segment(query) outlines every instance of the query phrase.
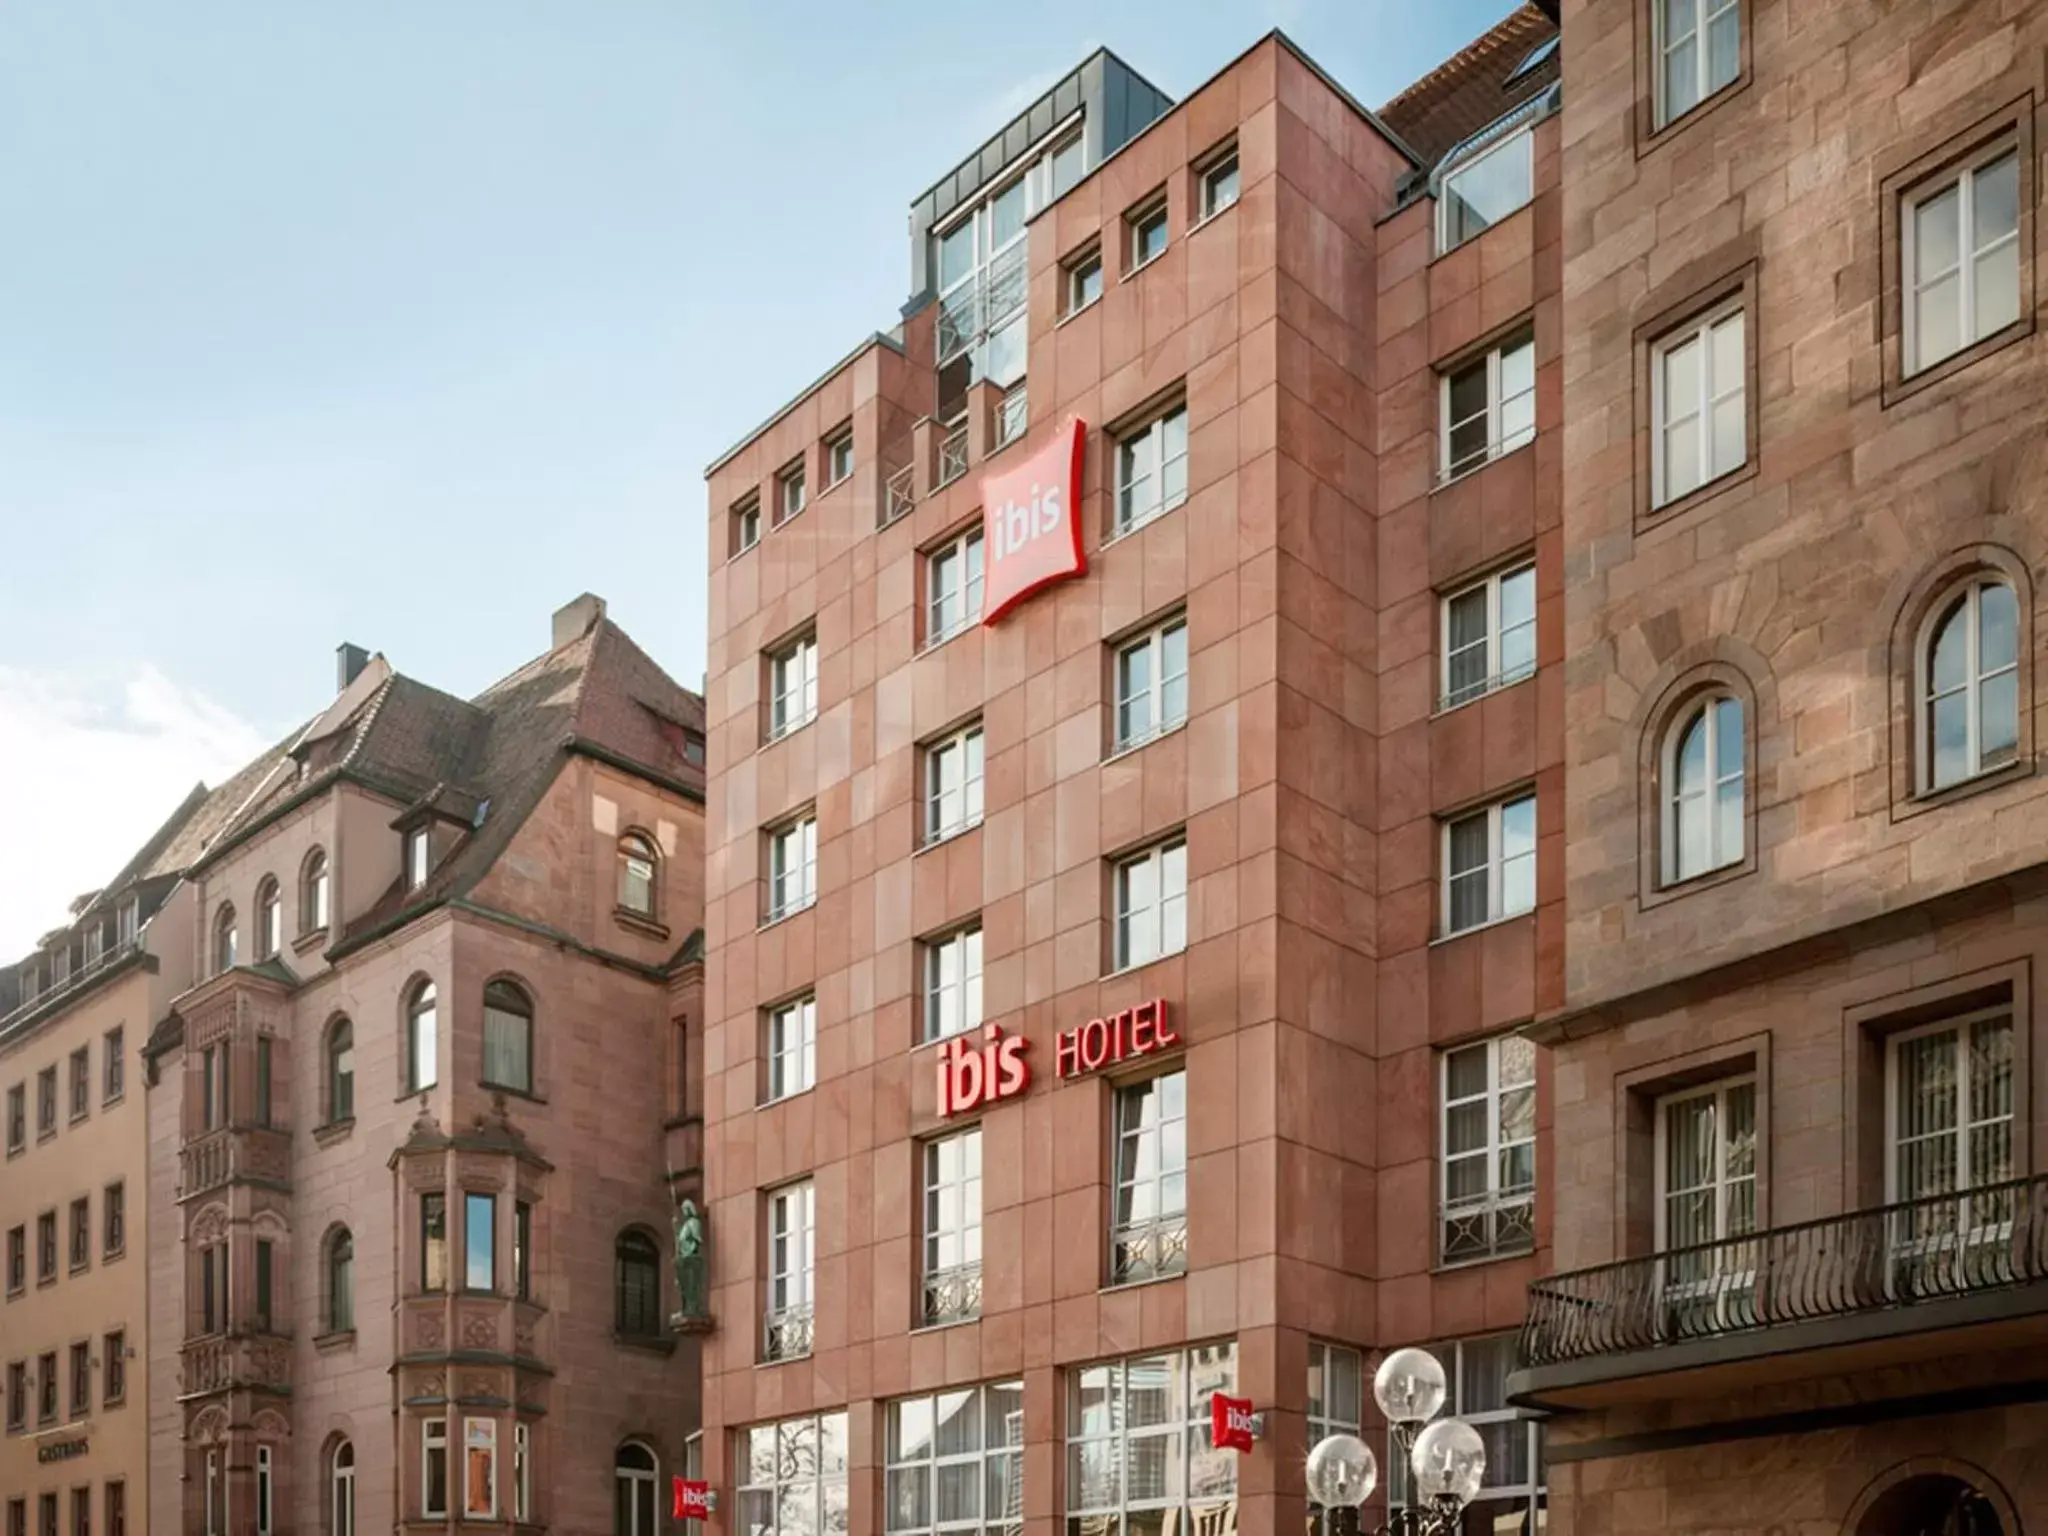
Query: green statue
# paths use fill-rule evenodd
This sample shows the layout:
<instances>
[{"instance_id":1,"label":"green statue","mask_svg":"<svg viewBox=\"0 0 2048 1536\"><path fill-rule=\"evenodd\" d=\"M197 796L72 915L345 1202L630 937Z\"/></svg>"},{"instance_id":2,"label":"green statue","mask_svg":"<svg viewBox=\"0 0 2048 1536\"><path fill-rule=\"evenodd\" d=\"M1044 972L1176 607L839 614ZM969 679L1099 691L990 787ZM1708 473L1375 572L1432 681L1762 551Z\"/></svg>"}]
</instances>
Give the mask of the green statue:
<instances>
[{"instance_id":1,"label":"green statue","mask_svg":"<svg viewBox=\"0 0 2048 1536\"><path fill-rule=\"evenodd\" d=\"M692 1200L685 1196L680 1205L675 1223L675 1247L674 1266L680 1314L685 1319L708 1317L706 1226L704 1215Z\"/></svg>"}]
</instances>

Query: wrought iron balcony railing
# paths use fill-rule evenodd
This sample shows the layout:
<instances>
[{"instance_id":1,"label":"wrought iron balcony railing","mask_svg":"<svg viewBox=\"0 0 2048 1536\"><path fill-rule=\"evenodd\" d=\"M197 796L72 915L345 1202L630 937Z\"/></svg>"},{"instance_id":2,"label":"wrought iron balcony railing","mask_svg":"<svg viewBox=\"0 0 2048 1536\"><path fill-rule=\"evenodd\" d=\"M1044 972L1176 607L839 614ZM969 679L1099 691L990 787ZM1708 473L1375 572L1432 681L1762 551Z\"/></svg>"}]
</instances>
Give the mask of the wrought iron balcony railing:
<instances>
[{"instance_id":1,"label":"wrought iron balcony railing","mask_svg":"<svg viewBox=\"0 0 2048 1536\"><path fill-rule=\"evenodd\" d=\"M965 475L968 465L968 431L966 423L962 423L950 431L938 446L937 485L943 486Z\"/></svg>"},{"instance_id":2,"label":"wrought iron balcony railing","mask_svg":"<svg viewBox=\"0 0 2048 1536\"><path fill-rule=\"evenodd\" d=\"M911 511L915 502L915 465L907 465L886 476L879 526L887 526Z\"/></svg>"},{"instance_id":3,"label":"wrought iron balcony railing","mask_svg":"<svg viewBox=\"0 0 2048 1536\"><path fill-rule=\"evenodd\" d=\"M812 1351L814 1312L812 1304L802 1303L767 1313L764 1322L763 1359L770 1362L793 1360L809 1355Z\"/></svg>"},{"instance_id":4,"label":"wrought iron balcony railing","mask_svg":"<svg viewBox=\"0 0 2048 1536\"><path fill-rule=\"evenodd\" d=\"M1188 1232L1186 1215L1182 1213L1122 1228L1114 1232L1112 1247L1112 1283L1119 1284L1184 1273L1188 1263Z\"/></svg>"},{"instance_id":5,"label":"wrought iron balcony railing","mask_svg":"<svg viewBox=\"0 0 2048 1536\"><path fill-rule=\"evenodd\" d=\"M1903 1309L1945 1299L2048 1281L2048 1174L1801 1223L1534 1281L1519 1349L1523 1368L1537 1367L1885 1309Z\"/></svg>"},{"instance_id":6,"label":"wrought iron balcony railing","mask_svg":"<svg viewBox=\"0 0 2048 1536\"><path fill-rule=\"evenodd\" d=\"M923 1284L923 1322L932 1325L968 1320L979 1316L982 1292L982 1267L976 1263L933 1272L925 1276Z\"/></svg>"},{"instance_id":7,"label":"wrought iron balcony railing","mask_svg":"<svg viewBox=\"0 0 2048 1536\"><path fill-rule=\"evenodd\" d=\"M1009 390L1003 397L998 407L995 438L997 448L1004 447L1023 436L1028 422L1028 394L1026 385L1020 383Z\"/></svg>"}]
</instances>

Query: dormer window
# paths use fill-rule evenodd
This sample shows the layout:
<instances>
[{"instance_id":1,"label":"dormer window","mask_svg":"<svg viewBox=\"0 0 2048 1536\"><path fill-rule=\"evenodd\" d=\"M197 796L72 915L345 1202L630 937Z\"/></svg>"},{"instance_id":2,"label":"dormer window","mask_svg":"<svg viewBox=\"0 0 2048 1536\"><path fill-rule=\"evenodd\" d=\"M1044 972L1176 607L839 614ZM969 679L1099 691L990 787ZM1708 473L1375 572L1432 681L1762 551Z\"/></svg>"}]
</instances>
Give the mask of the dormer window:
<instances>
[{"instance_id":1,"label":"dormer window","mask_svg":"<svg viewBox=\"0 0 2048 1536\"><path fill-rule=\"evenodd\" d=\"M405 844L405 882L407 890L417 890L425 884L432 865L430 828L423 826L407 832Z\"/></svg>"},{"instance_id":2,"label":"dormer window","mask_svg":"<svg viewBox=\"0 0 2048 1536\"><path fill-rule=\"evenodd\" d=\"M117 934L118 942L125 944L133 940L139 931L139 903L136 898L130 897L121 903L118 909L117 921L118 925Z\"/></svg>"}]
</instances>

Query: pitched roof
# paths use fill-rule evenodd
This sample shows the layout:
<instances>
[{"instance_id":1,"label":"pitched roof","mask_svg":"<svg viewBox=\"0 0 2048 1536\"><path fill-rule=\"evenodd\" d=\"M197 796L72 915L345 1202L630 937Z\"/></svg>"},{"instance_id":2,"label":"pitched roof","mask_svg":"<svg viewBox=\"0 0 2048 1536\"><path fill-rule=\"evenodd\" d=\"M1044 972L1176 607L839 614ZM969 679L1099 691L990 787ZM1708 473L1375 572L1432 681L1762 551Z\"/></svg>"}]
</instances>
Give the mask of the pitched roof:
<instances>
[{"instance_id":1,"label":"pitched roof","mask_svg":"<svg viewBox=\"0 0 2048 1536\"><path fill-rule=\"evenodd\" d=\"M1558 34L1558 27L1537 3L1524 4L1426 76L1394 97L1380 109L1380 116L1433 166L1457 144L1554 83L1560 77L1557 52L1509 83L1509 78L1537 47Z\"/></svg>"}]
</instances>

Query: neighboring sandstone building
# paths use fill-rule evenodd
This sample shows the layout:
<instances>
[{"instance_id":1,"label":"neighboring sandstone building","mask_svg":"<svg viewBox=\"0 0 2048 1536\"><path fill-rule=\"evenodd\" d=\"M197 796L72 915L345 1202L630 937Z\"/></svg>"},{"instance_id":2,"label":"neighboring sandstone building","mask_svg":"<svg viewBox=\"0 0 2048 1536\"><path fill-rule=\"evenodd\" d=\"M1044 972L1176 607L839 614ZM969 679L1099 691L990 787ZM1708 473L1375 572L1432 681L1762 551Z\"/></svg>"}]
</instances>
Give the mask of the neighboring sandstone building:
<instances>
[{"instance_id":1,"label":"neighboring sandstone building","mask_svg":"<svg viewBox=\"0 0 2048 1536\"><path fill-rule=\"evenodd\" d=\"M711 467L706 1105L717 1332L705 1342L705 1471L733 1536L1068 1530L1071 1536L1300 1532L1306 1446L1340 1426L1378 1436L1365 1383L1384 1348L1435 1345L1493 1456L1472 1530L1534 1532L1542 1522L1541 1430L1504 1398L1527 1282L1547 1267L1547 1082L1520 1027L1562 1001L1561 267L1555 26L1530 5L1374 115L1275 33L1174 105L1109 53L1096 53L912 204L913 297L900 328L867 341ZM1209 1442L1214 1391L1266 1411L1266 1438L1244 1455ZM1016 574L1072 567L1086 571L1038 591Z\"/></svg>"},{"instance_id":2,"label":"neighboring sandstone building","mask_svg":"<svg viewBox=\"0 0 2048 1536\"><path fill-rule=\"evenodd\" d=\"M149 1530L227 1536L429 1528L603 1530L621 1497L652 1500L660 1472L679 1468L696 1409L696 1347L672 1330L674 1202L696 1191L686 1036L696 1010L702 865L702 703L680 688L585 596L555 614L551 649L469 702L435 690L345 646L335 700L264 762L184 877L194 916L185 966L198 977L157 1021L147 1049L150 1210Z\"/></svg>"},{"instance_id":3,"label":"neighboring sandstone building","mask_svg":"<svg viewBox=\"0 0 2048 1536\"><path fill-rule=\"evenodd\" d=\"M2048 6L1920 0L1583 0L1564 29L1567 1002L1537 1032L1555 1051L1557 1277L1535 1285L1516 1398L1551 1407L1553 1520L1570 1531L2004 1534L2048 1529L2048 1044L2035 985L2048 954L2048 784L2040 773L2048 628L2048 357L2041 334L2039 190L2048 63Z\"/></svg>"}]
</instances>

